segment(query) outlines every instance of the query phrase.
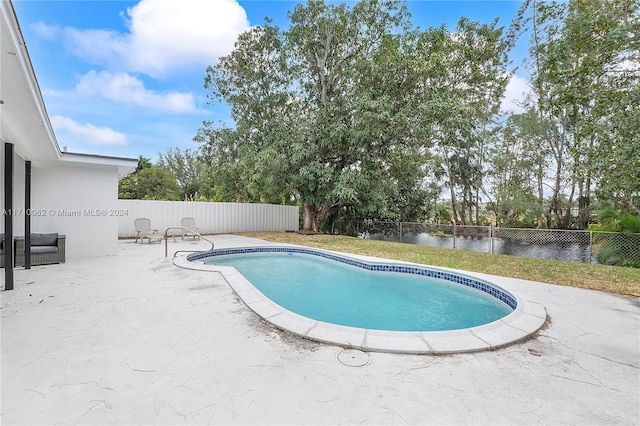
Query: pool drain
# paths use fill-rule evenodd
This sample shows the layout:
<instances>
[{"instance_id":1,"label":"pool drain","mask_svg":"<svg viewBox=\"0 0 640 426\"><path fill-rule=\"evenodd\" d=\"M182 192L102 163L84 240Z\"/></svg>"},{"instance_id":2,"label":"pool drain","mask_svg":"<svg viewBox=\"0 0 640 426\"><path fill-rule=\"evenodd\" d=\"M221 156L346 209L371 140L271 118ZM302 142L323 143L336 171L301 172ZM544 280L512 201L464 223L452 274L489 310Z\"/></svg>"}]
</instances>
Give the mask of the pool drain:
<instances>
[{"instance_id":1,"label":"pool drain","mask_svg":"<svg viewBox=\"0 0 640 426\"><path fill-rule=\"evenodd\" d=\"M338 361L344 365L352 367L360 367L366 365L369 361L369 357L367 353L359 350L353 349L347 349L338 353L337 356Z\"/></svg>"}]
</instances>

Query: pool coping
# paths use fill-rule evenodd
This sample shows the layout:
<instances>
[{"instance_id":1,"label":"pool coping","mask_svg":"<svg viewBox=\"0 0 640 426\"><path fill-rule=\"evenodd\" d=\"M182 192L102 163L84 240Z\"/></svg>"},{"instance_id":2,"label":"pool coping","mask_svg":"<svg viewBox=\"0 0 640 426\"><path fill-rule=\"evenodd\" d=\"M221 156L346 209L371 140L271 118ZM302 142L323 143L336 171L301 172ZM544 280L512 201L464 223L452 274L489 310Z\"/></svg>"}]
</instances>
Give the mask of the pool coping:
<instances>
[{"instance_id":1,"label":"pool coping","mask_svg":"<svg viewBox=\"0 0 640 426\"><path fill-rule=\"evenodd\" d=\"M372 264L412 266L451 273L487 282L492 286L516 298L517 305L513 312L498 320L484 325L461 330L414 332L373 330L332 324L308 318L287 310L271 300L256 288L241 274L234 267L209 265L200 260L187 261L187 255L174 257L173 263L180 268L219 273L248 308L267 322L280 329L311 340L365 351L419 354L448 354L494 350L518 343L529 339L543 327L547 318L546 310L541 304L520 298L517 294L487 280L474 277L472 273L411 263L351 254L293 245L280 245L266 244L258 247L280 248L289 247L314 251Z\"/></svg>"}]
</instances>

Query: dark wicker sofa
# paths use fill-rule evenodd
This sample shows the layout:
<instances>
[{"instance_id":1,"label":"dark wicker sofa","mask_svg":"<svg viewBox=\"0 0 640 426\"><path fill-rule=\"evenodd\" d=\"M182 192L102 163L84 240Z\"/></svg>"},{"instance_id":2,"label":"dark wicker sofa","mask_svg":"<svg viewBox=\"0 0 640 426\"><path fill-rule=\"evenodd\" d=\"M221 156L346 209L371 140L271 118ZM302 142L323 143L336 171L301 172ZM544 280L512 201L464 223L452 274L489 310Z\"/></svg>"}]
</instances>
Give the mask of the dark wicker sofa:
<instances>
[{"instance_id":1,"label":"dark wicker sofa","mask_svg":"<svg viewBox=\"0 0 640 426\"><path fill-rule=\"evenodd\" d=\"M42 234L34 233L30 233L31 243L31 266L61 263L65 263L65 250L66 236L55 233ZM25 260L25 237L16 237L15 266L24 266Z\"/></svg>"},{"instance_id":2,"label":"dark wicker sofa","mask_svg":"<svg viewBox=\"0 0 640 426\"><path fill-rule=\"evenodd\" d=\"M5 258L4 249L4 233L3 233L1 234L0 235L0 268L4 267Z\"/></svg>"}]
</instances>

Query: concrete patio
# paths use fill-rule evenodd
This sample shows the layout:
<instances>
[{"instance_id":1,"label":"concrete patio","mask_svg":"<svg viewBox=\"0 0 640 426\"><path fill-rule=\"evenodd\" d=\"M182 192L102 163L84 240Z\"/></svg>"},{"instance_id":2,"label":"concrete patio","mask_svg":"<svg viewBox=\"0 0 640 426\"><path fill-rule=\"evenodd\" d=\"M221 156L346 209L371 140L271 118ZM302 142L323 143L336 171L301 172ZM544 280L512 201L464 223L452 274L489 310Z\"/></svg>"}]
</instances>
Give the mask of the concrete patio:
<instances>
[{"instance_id":1,"label":"concrete patio","mask_svg":"<svg viewBox=\"0 0 640 426\"><path fill-rule=\"evenodd\" d=\"M543 304L551 320L550 325L532 340L492 352L438 356L369 353L362 367L350 367L340 362L352 355L348 349L304 340L270 327L244 306L219 274L178 268L171 261L172 252L182 249L208 249L206 241L169 241L170 257L164 258L164 244L136 244L131 240L120 241L117 256L71 260L64 264L15 270L15 290L1 292L1 424L476 424L640 424L640 299L476 273L525 299ZM211 236L217 247L253 245L262 241L229 235Z\"/></svg>"}]
</instances>

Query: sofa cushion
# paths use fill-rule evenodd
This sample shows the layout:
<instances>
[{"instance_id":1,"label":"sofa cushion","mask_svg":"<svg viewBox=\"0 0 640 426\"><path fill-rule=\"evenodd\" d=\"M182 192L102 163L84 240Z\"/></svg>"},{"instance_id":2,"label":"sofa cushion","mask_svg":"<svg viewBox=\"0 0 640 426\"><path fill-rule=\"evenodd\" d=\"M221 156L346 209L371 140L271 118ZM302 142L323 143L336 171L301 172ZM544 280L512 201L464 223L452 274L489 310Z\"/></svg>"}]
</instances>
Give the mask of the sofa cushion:
<instances>
[{"instance_id":1,"label":"sofa cushion","mask_svg":"<svg viewBox=\"0 0 640 426\"><path fill-rule=\"evenodd\" d=\"M38 233L33 233L30 235L31 239L31 247L38 246L57 246L58 233L49 233L45 234L41 233L37 234Z\"/></svg>"},{"instance_id":2,"label":"sofa cushion","mask_svg":"<svg viewBox=\"0 0 640 426\"><path fill-rule=\"evenodd\" d=\"M31 246L31 254L39 254L52 253L56 253L58 252L58 248L54 246Z\"/></svg>"}]
</instances>

